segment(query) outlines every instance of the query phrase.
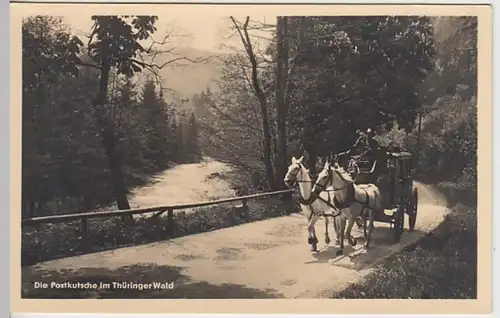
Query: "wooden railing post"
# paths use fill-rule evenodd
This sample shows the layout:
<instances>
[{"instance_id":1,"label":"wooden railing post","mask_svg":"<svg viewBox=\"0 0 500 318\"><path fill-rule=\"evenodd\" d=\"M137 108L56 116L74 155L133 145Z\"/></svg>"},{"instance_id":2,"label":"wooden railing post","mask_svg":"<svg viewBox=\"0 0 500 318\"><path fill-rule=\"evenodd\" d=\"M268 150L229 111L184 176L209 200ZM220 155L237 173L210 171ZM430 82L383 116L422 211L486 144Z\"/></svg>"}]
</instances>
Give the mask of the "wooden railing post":
<instances>
[{"instance_id":1,"label":"wooden railing post","mask_svg":"<svg viewBox=\"0 0 500 318\"><path fill-rule=\"evenodd\" d=\"M81 219L80 230L80 238L81 236L80 244L82 250L87 251L89 247L88 236L88 218L84 217Z\"/></svg>"},{"instance_id":2,"label":"wooden railing post","mask_svg":"<svg viewBox=\"0 0 500 318\"><path fill-rule=\"evenodd\" d=\"M167 231L168 235L172 236L174 233L174 209L172 208L168 208L167 211Z\"/></svg>"},{"instance_id":3,"label":"wooden railing post","mask_svg":"<svg viewBox=\"0 0 500 318\"><path fill-rule=\"evenodd\" d=\"M247 199L243 199L242 202L242 208L241 213L243 218L247 218L249 216L249 212L247 203Z\"/></svg>"}]
</instances>

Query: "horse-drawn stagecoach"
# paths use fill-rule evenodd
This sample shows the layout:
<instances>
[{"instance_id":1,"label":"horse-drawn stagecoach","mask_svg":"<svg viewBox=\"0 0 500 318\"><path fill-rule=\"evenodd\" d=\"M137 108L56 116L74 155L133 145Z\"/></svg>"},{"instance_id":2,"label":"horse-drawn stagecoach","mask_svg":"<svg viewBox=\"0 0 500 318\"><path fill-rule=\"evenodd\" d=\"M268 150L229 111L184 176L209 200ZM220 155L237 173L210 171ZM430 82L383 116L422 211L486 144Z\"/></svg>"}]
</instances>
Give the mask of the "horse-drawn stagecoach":
<instances>
[{"instance_id":1,"label":"horse-drawn stagecoach","mask_svg":"<svg viewBox=\"0 0 500 318\"><path fill-rule=\"evenodd\" d=\"M316 181L312 180L308 171L302 163L303 157L297 159L293 157L284 179L285 184L291 188L298 184L300 192L299 203L308 220L308 242L311 246L312 251L317 251L317 239L314 225L320 216L325 218L325 243L329 244L330 240L328 231L329 217L333 217L335 231L337 235L336 241L339 246L338 254L343 254L345 236L353 247L357 241L351 234L352 227L355 223L364 230L364 245L368 250L374 222L390 223L393 230L394 238L397 243L400 239L404 228L405 214L408 215L410 232L414 229L417 215L418 193L413 183L413 158L411 153L378 148L368 156L366 151L356 157L349 152L334 155L333 160L327 160L323 169L318 175Z\"/></svg>"},{"instance_id":2,"label":"horse-drawn stagecoach","mask_svg":"<svg viewBox=\"0 0 500 318\"><path fill-rule=\"evenodd\" d=\"M417 216L418 206L418 191L413 182L413 170L414 166L413 157L411 153L404 151L390 151L387 149L379 151L381 155L377 156L375 160L364 160L357 156L352 156L348 158L347 169L351 174L355 184L361 185L366 184L375 184L380 190L382 197L382 202L384 209L384 213L375 213L374 220L378 222L390 223L393 229L394 239L397 243L399 241L403 232L405 218L405 214L408 215L408 222L410 231L414 231ZM356 220L358 227L362 227L361 219Z\"/></svg>"}]
</instances>

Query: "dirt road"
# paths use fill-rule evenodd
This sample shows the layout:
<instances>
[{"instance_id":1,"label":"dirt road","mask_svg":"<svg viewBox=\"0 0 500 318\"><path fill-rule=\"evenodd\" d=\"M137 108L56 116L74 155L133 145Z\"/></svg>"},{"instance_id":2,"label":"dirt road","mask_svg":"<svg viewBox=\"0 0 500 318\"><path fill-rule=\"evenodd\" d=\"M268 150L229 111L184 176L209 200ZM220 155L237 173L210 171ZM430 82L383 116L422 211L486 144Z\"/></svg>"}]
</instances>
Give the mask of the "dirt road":
<instances>
[{"instance_id":1,"label":"dirt road","mask_svg":"<svg viewBox=\"0 0 500 318\"><path fill-rule=\"evenodd\" d=\"M50 280L73 281L140 282L144 283L163 282L174 282L173 288L166 290L140 290L134 289L94 292L81 297L111 297L202 298L318 298L331 296L333 291L340 291L351 283L359 281L373 270L373 265L388 256L399 252L406 246L418 240L441 223L448 212L443 197L427 186L419 184L419 212L415 232L404 231L400 244L392 244L390 231L387 225L376 223L373 235L373 247L369 252L363 251L361 244L353 248L346 245L345 256L335 257L336 246L324 246L324 223L320 219L316 228L321 250L318 254L311 254L307 242L306 219L299 214L251 223L211 232L156 243L46 262L25 270L23 274L23 288L28 292L36 278L44 277ZM354 236L362 236L357 231Z\"/></svg>"}]
</instances>

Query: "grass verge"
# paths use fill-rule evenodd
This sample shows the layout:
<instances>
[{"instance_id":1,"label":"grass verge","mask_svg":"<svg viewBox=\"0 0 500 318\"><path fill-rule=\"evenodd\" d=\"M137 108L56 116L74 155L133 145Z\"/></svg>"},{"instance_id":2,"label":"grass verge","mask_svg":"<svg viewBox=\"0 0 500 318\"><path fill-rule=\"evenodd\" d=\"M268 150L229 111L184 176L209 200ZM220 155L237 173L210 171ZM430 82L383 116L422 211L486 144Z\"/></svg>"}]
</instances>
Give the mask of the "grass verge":
<instances>
[{"instance_id":1,"label":"grass verge","mask_svg":"<svg viewBox=\"0 0 500 318\"><path fill-rule=\"evenodd\" d=\"M378 299L382 298L401 299L477 299L477 205L460 203L451 207L452 211L441 225L411 249L393 257L387 259L371 274L362 282L351 285L341 292L334 294L332 298L359 298Z\"/></svg>"}]
</instances>

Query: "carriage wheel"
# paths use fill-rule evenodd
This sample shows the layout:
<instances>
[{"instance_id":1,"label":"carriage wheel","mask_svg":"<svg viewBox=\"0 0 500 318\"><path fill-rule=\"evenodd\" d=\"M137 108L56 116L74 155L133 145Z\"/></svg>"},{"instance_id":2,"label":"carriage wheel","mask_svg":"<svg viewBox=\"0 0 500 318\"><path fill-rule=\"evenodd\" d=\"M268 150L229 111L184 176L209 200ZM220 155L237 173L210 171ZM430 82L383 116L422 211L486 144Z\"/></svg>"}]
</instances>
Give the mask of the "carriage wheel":
<instances>
[{"instance_id":1,"label":"carriage wheel","mask_svg":"<svg viewBox=\"0 0 500 318\"><path fill-rule=\"evenodd\" d=\"M398 207L396 212L394 216L393 231L394 242L397 243L400 241L403 232L404 226L404 221L405 209L403 204L400 204Z\"/></svg>"},{"instance_id":2,"label":"carriage wheel","mask_svg":"<svg viewBox=\"0 0 500 318\"><path fill-rule=\"evenodd\" d=\"M408 209L409 219L409 230L412 231L414 230L416 222L418 210L418 191L415 187L414 189L413 187L412 196Z\"/></svg>"}]
</instances>

